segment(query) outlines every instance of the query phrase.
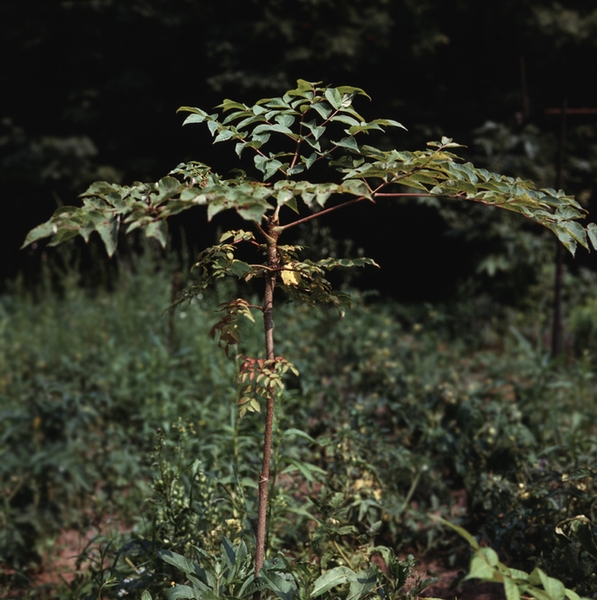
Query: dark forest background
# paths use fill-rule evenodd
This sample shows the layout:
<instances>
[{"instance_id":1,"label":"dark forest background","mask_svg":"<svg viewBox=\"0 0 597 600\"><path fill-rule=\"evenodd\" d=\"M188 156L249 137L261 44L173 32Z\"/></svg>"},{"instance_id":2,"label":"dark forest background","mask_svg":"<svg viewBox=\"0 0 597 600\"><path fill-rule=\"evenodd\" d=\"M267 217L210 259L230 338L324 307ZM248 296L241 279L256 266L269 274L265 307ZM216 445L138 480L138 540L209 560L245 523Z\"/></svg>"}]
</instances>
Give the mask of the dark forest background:
<instances>
[{"instance_id":1,"label":"dark forest background","mask_svg":"<svg viewBox=\"0 0 597 600\"><path fill-rule=\"evenodd\" d=\"M374 100L357 107L367 117L395 118L409 129L388 135L385 144L413 150L445 134L466 145L465 156L481 166L533 179L541 186L555 186L562 117L545 112L565 104L571 108L597 108L597 9L591 0L512 0L485 2L470 0L294 0L254 0L210 2L199 0L4 0L0 1L0 192L2 199L2 280L5 284L22 271L33 280L43 256L54 257L54 251L18 250L28 230L49 217L58 205L75 203L88 184L98 179L122 182L158 179L182 161L201 160L225 174L234 165L232 148L211 145L210 135L199 127L181 127L183 117L175 112L183 104L209 109L228 97L247 103L293 88L296 78L364 88ZM352 252L359 250L381 262L382 270L368 272L359 282L405 301L446 299L469 281L509 302L529 283L537 260L549 260L554 246L548 234L539 234L520 220L475 207L437 207L412 202L375 207L363 206L321 226L318 236L352 241ZM597 169L597 114L571 114L567 116L562 186L593 212ZM194 219L175 222L172 231L175 247L189 243L193 249L212 241L218 226L208 227L200 210ZM581 249L573 268L593 260ZM77 246L83 267L91 249Z\"/></svg>"}]
</instances>

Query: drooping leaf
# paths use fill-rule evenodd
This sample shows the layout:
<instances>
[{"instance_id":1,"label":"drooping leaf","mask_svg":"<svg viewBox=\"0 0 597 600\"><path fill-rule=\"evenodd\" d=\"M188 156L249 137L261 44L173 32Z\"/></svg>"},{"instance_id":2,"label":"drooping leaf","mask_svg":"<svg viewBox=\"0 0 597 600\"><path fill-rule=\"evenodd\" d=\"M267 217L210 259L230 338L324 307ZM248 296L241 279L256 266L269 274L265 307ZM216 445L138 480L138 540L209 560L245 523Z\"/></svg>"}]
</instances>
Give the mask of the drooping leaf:
<instances>
[{"instance_id":1,"label":"drooping leaf","mask_svg":"<svg viewBox=\"0 0 597 600\"><path fill-rule=\"evenodd\" d=\"M155 238L160 244L164 249L167 244L167 226L164 220L156 221L149 224L146 228L146 236Z\"/></svg>"},{"instance_id":2,"label":"drooping leaf","mask_svg":"<svg viewBox=\"0 0 597 600\"><path fill-rule=\"evenodd\" d=\"M117 244L119 225L117 220L106 218L99 223L95 227L104 243L107 253L110 257L114 254Z\"/></svg>"},{"instance_id":3,"label":"drooping leaf","mask_svg":"<svg viewBox=\"0 0 597 600\"><path fill-rule=\"evenodd\" d=\"M231 262L229 269L229 273L239 278L245 277L247 275L252 272L252 267L247 263L236 259Z\"/></svg>"},{"instance_id":4,"label":"drooping leaf","mask_svg":"<svg viewBox=\"0 0 597 600\"><path fill-rule=\"evenodd\" d=\"M207 221L211 221L215 215L227 208L223 200L216 200L208 203L207 214Z\"/></svg>"}]
</instances>

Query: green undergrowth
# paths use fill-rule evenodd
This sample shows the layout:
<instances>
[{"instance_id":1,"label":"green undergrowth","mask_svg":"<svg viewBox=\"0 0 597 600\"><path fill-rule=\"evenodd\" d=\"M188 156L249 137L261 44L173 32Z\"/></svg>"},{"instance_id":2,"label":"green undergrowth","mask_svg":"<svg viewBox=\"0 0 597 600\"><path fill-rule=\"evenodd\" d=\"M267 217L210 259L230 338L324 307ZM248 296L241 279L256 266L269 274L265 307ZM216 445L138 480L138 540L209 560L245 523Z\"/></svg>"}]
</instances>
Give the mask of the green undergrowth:
<instances>
[{"instance_id":1,"label":"green undergrowth","mask_svg":"<svg viewBox=\"0 0 597 600\"><path fill-rule=\"evenodd\" d=\"M565 357L551 362L535 333L542 323L525 313L503 310L497 320L485 319L478 300L452 307L407 307L356 293L354 308L342 319L332 310L281 304L276 329L278 352L296 365L301 377L289 376L276 423L269 540L269 559L284 556L282 571L291 563L312 583L327 569L368 569L372 548L381 543L401 555L433 553L456 565L467 559L467 549L436 516L465 527L495 550L507 565L529 571L537 567L583 595L597 596L596 487L597 442L594 364L587 322L597 323L593 301L581 297L573 313L582 327ZM112 291L81 289L73 272L51 275L34 294L17 286L0 300L0 525L1 589L42 598L138 597L147 589L157 598L174 582L185 583L184 573L162 557L168 552L205 562L219 560L222 542L253 548L262 419L251 413L239 421L235 405L239 394L233 383L240 355L252 355L261 344L262 328L247 327L237 355L226 356L209 337L220 298L229 298L234 288L220 289L179 308L172 319L166 309L172 300L175 271L148 253L133 272L122 266ZM80 570L74 581L41 586L34 575L62 529L87 532L92 540L81 557ZM466 314L477 314L475 325L466 322ZM413 564L404 562L400 568L410 574ZM394 597L408 595L400 586Z\"/></svg>"}]
</instances>

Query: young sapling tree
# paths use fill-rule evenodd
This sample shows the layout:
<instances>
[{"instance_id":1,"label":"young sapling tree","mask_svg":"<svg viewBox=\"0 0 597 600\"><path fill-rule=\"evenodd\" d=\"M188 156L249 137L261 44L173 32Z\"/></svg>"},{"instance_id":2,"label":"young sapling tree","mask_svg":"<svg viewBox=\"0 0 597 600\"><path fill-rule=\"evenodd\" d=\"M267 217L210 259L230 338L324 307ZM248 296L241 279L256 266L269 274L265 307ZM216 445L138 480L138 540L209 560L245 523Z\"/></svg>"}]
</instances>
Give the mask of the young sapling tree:
<instances>
[{"instance_id":1,"label":"young sapling tree","mask_svg":"<svg viewBox=\"0 0 597 600\"><path fill-rule=\"evenodd\" d=\"M579 224L586 213L574 198L554 189L536 189L532 182L493 173L461 161L454 152L459 146L446 136L419 151L383 150L363 142L364 135L385 128L404 128L392 119L365 120L352 105L357 96L369 97L361 88L346 86L334 87L298 80L297 87L278 97L261 99L252 106L226 99L213 114L193 106L178 109L189 114L183 124L205 123L216 142L232 142L238 159L247 159L254 176L241 171L228 178L215 173L206 163L192 162L181 164L156 183L138 183L128 186L96 181L82 195L82 206L61 206L48 221L30 231L23 246L49 236L54 246L80 234L87 241L94 230L101 236L110 257L116 250L120 232L128 233L140 229L166 247L168 217L196 207L206 207L208 221L223 210L234 210L246 223L247 229L225 231L217 244L201 251L195 265L200 281L183 292L177 302L192 299L213 282L225 276L263 280L263 304L254 306L241 297L222 304L222 316L210 333L227 352L241 340L240 317L253 321L255 312L262 314L265 332L265 357L243 357L237 378L240 388L239 408L241 416L248 411L260 411L265 404L265 423L261 472L258 479L259 492L255 558L255 576L262 570L266 549L267 513L273 423L276 397L284 388L283 375L289 371L299 374L293 364L275 353L274 326L275 288L281 288L291 298L308 304L329 303L341 310L350 303L347 295L332 288L326 274L335 268L376 265L368 258L342 259L327 257L316 261L301 258L301 246L280 243L285 233L291 228L361 202L374 203L400 197L428 197L472 201L516 212L550 229L573 255L579 244L597 246L597 226ZM315 164L327 164L332 180L321 183L310 181L307 176ZM239 247L249 245L261 253L263 259L256 264L239 258Z\"/></svg>"}]
</instances>

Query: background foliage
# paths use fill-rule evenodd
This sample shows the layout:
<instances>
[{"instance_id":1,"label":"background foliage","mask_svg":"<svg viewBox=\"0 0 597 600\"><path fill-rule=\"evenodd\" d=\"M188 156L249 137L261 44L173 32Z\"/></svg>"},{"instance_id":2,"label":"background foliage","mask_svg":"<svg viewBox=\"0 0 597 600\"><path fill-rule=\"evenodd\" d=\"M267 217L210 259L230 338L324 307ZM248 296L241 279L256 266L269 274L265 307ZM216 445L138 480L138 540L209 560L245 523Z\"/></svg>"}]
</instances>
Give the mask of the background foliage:
<instances>
[{"instance_id":1,"label":"background foliage","mask_svg":"<svg viewBox=\"0 0 597 600\"><path fill-rule=\"evenodd\" d=\"M17 250L26 232L97 179L116 181L154 180L181 161L209 154L214 168L221 172L222 151L198 140L195 133L179 129L175 109L182 104L210 107L225 97L243 98L247 103L288 90L298 78L341 85L348 82L367 90L375 101L376 113L403 122L410 132L389 132L388 144L413 149L444 134L468 145L472 154L484 154L489 168L498 169L502 160L507 174L536 177L535 169L542 169L541 186L554 185L558 118L544 115L544 108L559 107L566 95L570 106L596 106L588 81L594 64L594 6L581 0L558 3L535 0L483 4L465 0L448 7L444 2L377 1L350 5L330 0L227 2L220 5L198 0L179 0L170 6L158 0L139 0L124 4L109 0L3 2L0 12L2 55L10 58L0 76L3 89L10 89L1 102L0 182L13 216L3 238L4 273L14 275L22 263ZM444 298L456 290L455 281L468 278L490 255L496 268L528 254L497 232L489 237L463 235L467 223L446 223L431 207L395 205L384 210L383 227L374 234L358 232L354 224L367 217L362 213L333 227L337 237L348 237L369 256L382 256L387 238L395 239L393 254L382 267L391 266L402 285L391 287L375 269L361 275L363 285L387 291L404 300ZM569 147L565 178L568 189L588 201L594 186L594 116L569 118ZM435 230L431 244L443 247L439 255L422 243L418 221ZM474 130L481 128L493 142L476 144ZM200 218L186 226L211 237ZM520 57L524 57L526 87L521 86ZM528 281L519 258L518 281ZM37 259L31 255L27 261L31 273ZM43 109L39 104L39 90L43 90ZM408 253L409 261L398 259Z\"/></svg>"}]
</instances>

